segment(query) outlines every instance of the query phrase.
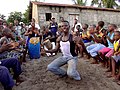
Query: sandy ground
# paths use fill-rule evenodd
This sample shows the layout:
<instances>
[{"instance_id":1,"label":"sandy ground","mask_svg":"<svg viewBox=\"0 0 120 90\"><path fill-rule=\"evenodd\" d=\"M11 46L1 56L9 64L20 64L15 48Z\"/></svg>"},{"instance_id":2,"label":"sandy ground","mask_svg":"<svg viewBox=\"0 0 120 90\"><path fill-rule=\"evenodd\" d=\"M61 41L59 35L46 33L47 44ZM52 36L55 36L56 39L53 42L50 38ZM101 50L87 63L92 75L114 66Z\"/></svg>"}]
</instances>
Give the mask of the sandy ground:
<instances>
[{"instance_id":1,"label":"sandy ground","mask_svg":"<svg viewBox=\"0 0 120 90\"><path fill-rule=\"evenodd\" d=\"M35 64L33 64L29 61L26 62L28 63L24 63L22 67L24 72L23 72L21 76L25 79L27 80L25 81L18 86L15 86L13 90L120 90L120 86L118 86L114 81L113 83L112 78L106 78L105 71L100 65L94 65L90 64L86 58L80 58L78 62L78 71L81 75L82 79L81 81L76 81L69 78L60 78L57 76L48 71L46 71L47 66L50 62L56 58L61 55L59 52L59 54L53 57L42 57L40 58L40 62L38 62ZM65 65L64 68L67 69L67 65ZM2 88L0 88L0 90L2 90Z\"/></svg>"}]
</instances>

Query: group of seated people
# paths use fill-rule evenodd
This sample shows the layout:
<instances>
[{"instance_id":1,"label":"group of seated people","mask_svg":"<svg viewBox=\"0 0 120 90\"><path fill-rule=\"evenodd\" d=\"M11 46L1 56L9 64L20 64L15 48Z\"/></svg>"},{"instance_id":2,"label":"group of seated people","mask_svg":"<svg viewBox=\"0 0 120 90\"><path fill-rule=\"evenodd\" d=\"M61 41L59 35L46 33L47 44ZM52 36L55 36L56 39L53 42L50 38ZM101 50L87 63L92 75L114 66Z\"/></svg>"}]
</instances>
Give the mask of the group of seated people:
<instances>
[{"instance_id":1,"label":"group of seated people","mask_svg":"<svg viewBox=\"0 0 120 90\"><path fill-rule=\"evenodd\" d=\"M120 33L117 29L117 26L114 24L109 24L107 29L104 29L104 23L103 21L99 21L97 26L95 25L91 25L83 24L82 27L78 24L79 25L73 28L76 28L75 32L74 30L70 33L74 36L73 37L78 39L77 42L76 50L75 52L79 54L80 52L80 57L83 57L85 52L85 55L86 53L88 59L92 57L93 59L93 60L92 64L96 64L101 63L102 66L108 69L107 72L111 72L111 74L107 74L107 77L114 77L116 82L120 85L120 40L119 42L120 37ZM21 64L25 59L25 55L27 51L27 47L23 48L26 49L25 52L21 50L20 46L26 46L28 45L25 45L25 40L24 39L20 39L16 41L10 29L6 28L2 29L2 35L0 38L0 81L4 87L5 90L12 90L13 85L14 87L14 83L13 79L16 79L16 85L24 81L20 79L19 75L20 75L22 71L21 68ZM44 27L44 29L41 35L37 28L30 28L34 30L32 32L28 30L25 31L23 36L32 36L30 37L36 36L41 38L42 36L43 42L41 41L41 51L43 50L42 48L46 49L47 50L53 49L55 48L56 40L57 37L62 36L62 32L63 32L60 25L59 24L55 38L52 34L49 29L49 27ZM13 78L11 77L10 73L11 69L9 68L12 68L14 73L13 77ZM55 55L55 53L47 53L46 52L47 56ZM24 56L22 61L20 60L21 56ZM36 24L34 23L31 23L31 27L32 27L32 24L34 24L33 27ZM26 40L27 43L29 41L27 40Z\"/></svg>"},{"instance_id":2,"label":"group of seated people","mask_svg":"<svg viewBox=\"0 0 120 90\"><path fill-rule=\"evenodd\" d=\"M80 52L80 57L83 57L85 52L86 56L87 54L88 60L91 56L93 59L93 60L92 64L96 64L101 63L102 66L108 69L107 72L112 72L109 74L107 74L107 77L112 77L116 78L113 80L116 81L120 86L120 40L119 42L120 38L120 31L118 31L117 26L114 24L109 24L107 27L107 29L104 29L104 23L103 21L99 21L97 26L95 25L90 25L89 28L87 24L85 24L82 26L82 30L81 31L79 27L78 27L76 32L72 32L75 37L77 36L79 40L77 47L77 52Z\"/></svg>"},{"instance_id":3,"label":"group of seated people","mask_svg":"<svg viewBox=\"0 0 120 90\"><path fill-rule=\"evenodd\" d=\"M10 29L4 28L2 31L2 37L0 39L0 81L4 87L4 90L12 90L12 87L16 84L17 85L19 85L21 82L25 81L21 79L19 75L22 73L21 64L19 60L18 60L21 53L22 52L20 52L16 50L14 49L16 49L21 45L23 41L15 42L14 43L14 39L11 33L12 32L8 30ZM14 73L12 78L12 75L9 73L12 72ZM13 79L17 80L16 81L16 83L14 83L14 80Z\"/></svg>"}]
</instances>

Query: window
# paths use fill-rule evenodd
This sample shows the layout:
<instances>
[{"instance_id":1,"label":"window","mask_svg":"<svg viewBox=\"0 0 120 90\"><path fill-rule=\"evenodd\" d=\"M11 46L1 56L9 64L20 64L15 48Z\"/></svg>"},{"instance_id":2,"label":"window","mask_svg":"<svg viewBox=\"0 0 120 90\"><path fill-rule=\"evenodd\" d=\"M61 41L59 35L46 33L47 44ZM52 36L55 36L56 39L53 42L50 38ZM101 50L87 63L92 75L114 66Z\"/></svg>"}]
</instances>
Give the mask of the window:
<instances>
[{"instance_id":1,"label":"window","mask_svg":"<svg viewBox=\"0 0 120 90\"><path fill-rule=\"evenodd\" d=\"M46 13L46 21L49 21L51 18L51 13Z\"/></svg>"}]
</instances>

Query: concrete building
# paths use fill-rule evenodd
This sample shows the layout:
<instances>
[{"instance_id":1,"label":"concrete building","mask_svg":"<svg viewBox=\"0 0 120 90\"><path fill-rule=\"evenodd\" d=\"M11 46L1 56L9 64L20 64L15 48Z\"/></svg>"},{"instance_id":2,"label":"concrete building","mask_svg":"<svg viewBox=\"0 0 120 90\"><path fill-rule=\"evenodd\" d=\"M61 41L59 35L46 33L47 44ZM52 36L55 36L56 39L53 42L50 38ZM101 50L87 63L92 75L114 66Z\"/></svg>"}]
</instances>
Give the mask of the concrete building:
<instances>
[{"instance_id":1,"label":"concrete building","mask_svg":"<svg viewBox=\"0 0 120 90\"><path fill-rule=\"evenodd\" d=\"M47 24L51 18L51 17L55 17L56 21L59 22L61 16L62 17L63 17L70 22L71 27L72 26L74 22L74 19L76 18L80 21L78 22L90 24L95 24L99 21L101 20L105 21L105 23L106 25L110 23L113 23L118 25L119 27L120 25L120 10L111 9L107 8L100 8L84 6L75 5L59 4L48 3L38 2L33 1L29 3L31 8L30 13L31 18L35 18L36 22L41 26Z\"/></svg>"}]
</instances>

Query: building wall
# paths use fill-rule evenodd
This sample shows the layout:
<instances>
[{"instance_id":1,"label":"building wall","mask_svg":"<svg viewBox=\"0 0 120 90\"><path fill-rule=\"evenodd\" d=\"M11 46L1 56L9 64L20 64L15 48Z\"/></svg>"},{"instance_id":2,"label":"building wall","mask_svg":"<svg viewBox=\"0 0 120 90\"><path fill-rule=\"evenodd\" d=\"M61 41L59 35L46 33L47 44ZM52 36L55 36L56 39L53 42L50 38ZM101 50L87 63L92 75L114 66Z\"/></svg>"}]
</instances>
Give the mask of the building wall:
<instances>
[{"instance_id":1,"label":"building wall","mask_svg":"<svg viewBox=\"0 0 120 90\"><path fill-rule=\"evenodd\" d=\"M38 8L36 4L33 4L32 11L32 18L33 18L37 21L35 22L40 24L39 21L38 10L37 12L38 9L36 8Z\"/></svg>"},{"instance_id":2,"label":"building wall","mask_svg":"<svg viewBox=\"0 0 120 90\"><path fill-rule=\"evenodd\" d=\"M73 8L59 7L40 6L36 9L38 9L38 14L39 18L38 23L39 21L40 26L45 25L47 25L45 24L49 22L46 22L46 18L45 13L52 13L52 16L55 17L57 22L59 22L60 17L62 16L66 19L64 20L68 20L69 21L71 26L73 25L75 17L76 18L80 21L79 22L83 23L92 24L97 24L97 22L101 20L105 21L105 23L106 25L110 23L113 23L118 25L119 27L120 25L120 12L106 11L95 10L81 9L77 8Z\"/></svg>"}]
</instances>

